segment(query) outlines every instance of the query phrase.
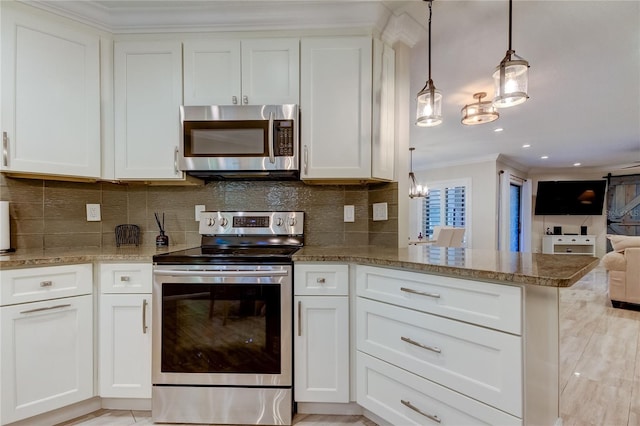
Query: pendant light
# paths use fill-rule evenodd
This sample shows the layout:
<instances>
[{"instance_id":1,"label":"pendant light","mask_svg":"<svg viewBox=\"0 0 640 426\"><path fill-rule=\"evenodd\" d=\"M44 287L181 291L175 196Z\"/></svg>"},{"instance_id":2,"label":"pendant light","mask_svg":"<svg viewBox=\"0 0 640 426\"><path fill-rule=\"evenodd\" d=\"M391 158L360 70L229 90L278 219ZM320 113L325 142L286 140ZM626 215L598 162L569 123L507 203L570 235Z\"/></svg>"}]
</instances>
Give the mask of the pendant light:
<instances>
[{"instance_id":1,"label":"pendant light","mask_svg":"<svg viewBox=\"0 0 640 426\"><path fill-rule=\"evenodd\" d=\"M493 105L499 108L511 107L525 102L529 97L527 93L528 79L528 71L529 65L527 61L521 57L515 54L515 50L512 49L512 0L509 0L509 22L508 49L505 56L500 63L493 74L494 84L494 94Z\"/></svg>"},{"instance_id":2,"label":"pendant light","mask_svg":"<svg viewBox=\"0 0 640 426\"><path fill-rule=\"evenodd\" d=\"M499 118L499 114L491 101L482 101L482 98L486 97L486 92L474 93L473 97L478 100L476 103L469 104L462 108L462 124L469 125L474 125L488 123L494 121Z\"/></svg>"},{"instance_id":3,"label":"pendant light","mask_svg":"<svg viewBox=\"0 0 640 426\"><path fill-rule=\"evenodd\" d=\"M410 161L409 184L409 197L413 199L414 198L421 198L425 197L428 193L428 189L426 185L417 184L415 176L413 172L412 165L412 155L415 148L410 146Z\"/></svg>"},{"instance_id":4,"label":"pendant light","mask_svg":"<svg viewBox=\"0 0 640 426\"><path fill-rule=\"evenodd\" d=\"M422 127L430 127L438 125L442 123L442 94L436 89L431 76L431 28L432 6L432 0L424 0L429 2L428 37L428 79L422 90L418 93L417 98L416 125Z\"/></svg>"}]
</instances>

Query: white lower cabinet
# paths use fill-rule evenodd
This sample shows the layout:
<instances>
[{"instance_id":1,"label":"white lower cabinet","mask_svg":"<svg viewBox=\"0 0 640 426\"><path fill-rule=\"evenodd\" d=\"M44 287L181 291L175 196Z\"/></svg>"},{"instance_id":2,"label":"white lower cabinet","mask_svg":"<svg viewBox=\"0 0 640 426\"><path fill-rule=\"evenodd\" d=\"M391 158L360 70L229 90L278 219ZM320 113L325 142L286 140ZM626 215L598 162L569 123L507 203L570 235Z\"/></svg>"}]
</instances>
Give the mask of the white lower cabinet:
<instances>
[{"instance_id":1,"label":"white lower cabinet","mask_svg":"<svg viewBox=\"0 0 640 426\"><path fill-rule=\"evenodd\" d=\"M299 402L349 403L349 311L348 288L348 265L314 264L295 264L294 269L294 287L295 291L294 304L294 401Z\"/></svg>"},{"instance_id":2,"label":"white lower cabinet","mask_svg":"<svg viewBox=\"0 0 640 426\"><path fill-rule=\"evenodd\" d=\"M70 405L93 397L93 310L91 265L87 264L0 271L0 281L3 287L11 288L13 294L30 295L21 299L22 303L8 305L10 298L6 297L1 301L5 306L0 307L0 339L2 350L0 362L1 390L0 424L7 424ZM55 297L63 293L68 297ZM59 293L58 288L68 289Z\"/></svg>"},{"instance_id":3,"label":"white lower cabinet","mask_svg":"<svg viewBox=\"0 0 640 426\"><path fill-rule=\"evenodd\" d=\"M377 267L356 265L357 403L392 424L430 424L467 425L494 424L515 425L524 423L524 374L523 339L521 329L522 291L520 287L494 284Z\"/></svg>"},{"instance_id":4,"label":"white lower cabinet","mask_svg":"<svg viewBox=\"0 0 640 426\"><path fill-rule=\"evenodd\" d=\"M132 264L100 264L101 293L99 304L99 395L104 398L151 398L151 285L152 279L151 264L132 263Z\"/></svg>"}]
</instances>

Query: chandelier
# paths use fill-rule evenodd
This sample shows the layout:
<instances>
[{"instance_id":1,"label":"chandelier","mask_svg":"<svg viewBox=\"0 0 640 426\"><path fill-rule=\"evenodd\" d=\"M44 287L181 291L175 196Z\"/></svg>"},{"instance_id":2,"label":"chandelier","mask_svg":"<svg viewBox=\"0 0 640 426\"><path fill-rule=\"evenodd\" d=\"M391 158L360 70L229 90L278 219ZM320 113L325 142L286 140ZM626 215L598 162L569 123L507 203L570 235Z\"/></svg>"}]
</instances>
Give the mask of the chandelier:
<instances>
[{"instance_id":1,"label":"chandelier","mask_svg":"<svg viewBox=\"0 0 640 426\"><path fill-rule=\"evenodd\" d=\"M417 184L415 176L413 172L412 163L412 155L415 148L410 146L410 161L409 184L409 197L413 199L414 198L426 197L428 193L428 189L426 185Z\"/></svg>"},{"instance_id":2,"label":"chandelier","mask_svg":"<svg viewBox=\"0 0 640 426\"><path fill-rule=\"evenodd\" d=\"M432 0L424 0L429 2L428 35L428 79L422 90L418 93L417 98L416 125L422 127L432 127L442 123L442 94L436 89L431 76L431 29L432 7Z\"/></svg>"}]
</instances>

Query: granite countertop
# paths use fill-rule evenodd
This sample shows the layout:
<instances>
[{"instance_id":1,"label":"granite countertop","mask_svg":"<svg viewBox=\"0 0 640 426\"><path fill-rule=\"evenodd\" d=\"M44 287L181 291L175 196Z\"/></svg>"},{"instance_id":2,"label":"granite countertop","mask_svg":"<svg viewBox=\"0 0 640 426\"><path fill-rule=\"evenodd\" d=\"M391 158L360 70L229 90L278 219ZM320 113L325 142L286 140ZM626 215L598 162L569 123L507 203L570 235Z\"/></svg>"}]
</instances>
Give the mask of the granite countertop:
<instances>
[{"instance_id":1,"label":"granite countertop","mask_svg":"<svg viewBox=\"0 0 640 426\"><path fill-rule=\"evenodd\" d=\"M102 261L143 262L151 262L153 255L157 254L186 249L192 247L184 245L172 245L165 248L157 248L154 246L129 246L101 248L97 247L67 248L35 249L19 249L14 252L0 255L0 269L39 266L49 266L59 264L89 263L93 262Z\"/></svg>"},{"instance_id":2,"label":"granite countertop","mask_svg":"<svg viewBox=\"0 0 640 426\"><path fill-rule=\"evenodd\" d=\"M388 248L368 246L358 247L304 247L293 256L294 261L324 261L345 262L406 269L421 272L426 272L461 278L485 280L510 284L525 284L555 287L570 287L600 263L600 258L583 255L559 255L528 253L520 253L486 250L455 248L445 248L426 245L413 245L406 248Z\"/></svg>"},{"instance_id":3,"label":"granite countertop","mask_svg":"<svg viewBox=\"0 0 640 426\"><path fill-rule=\"evenodd\" d=\"M298 251L293 257L294 262L321 261L344 262L405 269L462 278L485 280L510 284L526 284L556 287L569 287L576 282L599 264L599 258L583 255L558 255L503 252L488 250L464 249L460 248L450 249L426 245L413 245L406 248L389 248L373 246L347 247L319 247L307 246ZM113 261L128 262L151 262L154 254L186 249L192 246L173 245L166 248L157 248L153 246L132 247L88 248L27 249L0 255L0 269L80 263Z\"/></svg>"}]
</instances>

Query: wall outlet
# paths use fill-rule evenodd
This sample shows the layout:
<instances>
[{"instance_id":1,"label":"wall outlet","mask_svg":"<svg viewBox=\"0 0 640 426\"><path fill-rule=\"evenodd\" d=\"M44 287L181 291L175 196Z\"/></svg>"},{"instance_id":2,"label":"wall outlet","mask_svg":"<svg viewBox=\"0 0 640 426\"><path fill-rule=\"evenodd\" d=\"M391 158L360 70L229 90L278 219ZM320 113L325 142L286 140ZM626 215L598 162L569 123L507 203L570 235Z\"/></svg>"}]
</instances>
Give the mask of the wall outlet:
<instances>
[{"instance_id":1,"label":"wall outlet","mask_svg":"<svg viewBox=\"0 0 640 426\"><path fill-rule=\"evenodd\" d=\"M353 205L345 205L344 208L344 222L355 222L355 206Z\"/></svg>"},{"instance_id":2,"label":"wall outlet","mask_svg":"<svg viewBox=\"0 0 640 426\"><path fill-rule=\"evenodd\" d=\"M200 221L200 213L206 209L205 205L195 205L195 219L196 221Z\"/></svg>"},{"instance_id":3,"label":"wall outlet","mask_svg":"<svg viewBox=\"0 0 640 426\"><path fill-rule=\"evenodd\" d=\"M373 206L373 221L381 221L388 220L388 207L386 202L382 203L374 203Z\"/></svg>"},{"instance_id":4,"label":"wall outlet","mask_svg":"<svg viewBox=\"0 0 640 426\"><path fill-rule=\"evenodd\" d=\"M101 221L101 215L100 204L86 204L86 211L87 221Z\"/></svg>"}]
</instances>

